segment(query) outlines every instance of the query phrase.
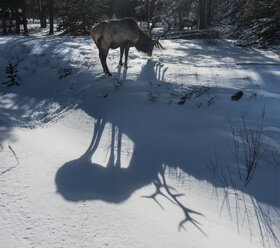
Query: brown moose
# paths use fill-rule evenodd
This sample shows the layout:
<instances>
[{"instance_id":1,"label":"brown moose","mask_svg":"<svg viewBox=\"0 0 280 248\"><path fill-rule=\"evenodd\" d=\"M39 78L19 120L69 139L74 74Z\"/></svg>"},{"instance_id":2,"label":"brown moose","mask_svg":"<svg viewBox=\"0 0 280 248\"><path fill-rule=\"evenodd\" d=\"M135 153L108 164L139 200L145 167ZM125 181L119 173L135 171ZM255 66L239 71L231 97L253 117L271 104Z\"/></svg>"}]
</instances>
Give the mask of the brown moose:
<instances>
[{"instance_id":1,"label":"brown moose","mask_svg":"<svg viewBox=\"0 0 280 248\"><path fill-rule=\"evenodd\" d=\"M105 74L112 75L109 70L107 66L106 59L110 48L115 49L120 47L120 56L119 65L122 66L123 64L122 60L124 51L125 53L125 58L124 67L128 68L127 67L127 63L129 50L130 47L135 47L139 51L143 52L150 56L152 56L153 47L162 48L161 44L159 43L158 39L154 40L142 31L138 25L135 19L131 18L126 18L119 20L113 20L99 23L93 26L90 31L92 38L97 46L99 50L99 57Z\"/></svg>"}]
</instances>

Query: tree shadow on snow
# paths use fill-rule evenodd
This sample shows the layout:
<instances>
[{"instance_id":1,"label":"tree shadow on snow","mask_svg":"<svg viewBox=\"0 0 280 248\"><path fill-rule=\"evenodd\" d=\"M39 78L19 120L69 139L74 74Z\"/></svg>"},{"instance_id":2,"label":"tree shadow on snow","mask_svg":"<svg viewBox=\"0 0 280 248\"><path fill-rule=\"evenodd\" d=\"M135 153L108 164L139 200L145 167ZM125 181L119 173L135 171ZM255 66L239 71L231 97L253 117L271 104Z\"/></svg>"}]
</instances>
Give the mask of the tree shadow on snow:
<instances>
[{"instance_id":1,"label":"tree shadow on snow","mask_svg":"<svg viewBox=\"0 0 280 248\"><path fill-rule=\"evenodd\" d=\"M2 50L4 59L0 60L1 71L5 72L5 68L10 64L17 65L17 75L16 80L19 84L19 87L15 86L9 87L2 85L2 82L7 81L7 75L4 73L0 73L0 144L9 138L14 139L12 133L13 127L18 126L32 128L38 125L46 123L60 116L74 107L73 99L76 93L72 89L76 81L72 79L73 74L77 74L76 62L71 59L71 52L78 48L81 55L86 55L93 51L85 52L85 48L73 43L71 37L46 37L4 36L0 38L5 40ZM79 37L80 42L87 45L92 45L92 41L83 37ZM90 58L86 58L84 63L84 67L89 68L87 62ZM72 99L68 98L72 93Z\"/></svg>"}]
</instances>

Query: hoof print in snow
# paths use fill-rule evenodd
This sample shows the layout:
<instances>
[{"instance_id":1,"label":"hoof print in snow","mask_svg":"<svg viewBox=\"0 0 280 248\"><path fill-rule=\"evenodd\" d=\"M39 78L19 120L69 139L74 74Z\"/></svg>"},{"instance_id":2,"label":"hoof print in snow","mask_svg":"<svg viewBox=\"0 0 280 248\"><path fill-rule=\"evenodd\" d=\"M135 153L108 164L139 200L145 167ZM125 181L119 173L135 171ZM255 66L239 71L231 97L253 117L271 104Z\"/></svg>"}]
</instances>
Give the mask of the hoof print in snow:
<instances>
[{"instance_id":1,"label":"hoof print in snow","mask_svg":"<svg viewBox=\"0 0 280 248\"><path fill-rule=\"evenodd\" d=\"M196 104L197 108L201 108L202 107L202 103L200 102Z\"/></svg>"},{"instance_id":2,"label":"hoof print in snow","mask_svg":"<svg viewBox=\"0 0 280 248\"><path fill-rule=\"evenodd\" d=\"M123 81L122 83L122 81L118 79L114 79L114 85L115 89L120 89L122 86Z\"/></svg>"},{"instance_id":3,"label":"hoof print in snow","mask_svg":"<svg viewBox=\"0 0 280 248\"><path fill-rule=\"evenodd\" d=\"M63 69L59 69L58 72L60 74L58 78L59 79L60 79L64 78L68 76L72 73L72 69L70 68L67 68Z\"/></svg>"},{"instance_id":4,"label":"hoof print in snow","mask_svg":"<svg viewBox=\"0 0 280 248\"><path fill-rule=\"evenodd\" d=\"M193 90L189 90L186 95L186 97L189 101L190 100L194 93L194 91Z\"/></svg>"},{"instance_id":5,"label":"hoof print in snow","mask_svg":"<svg viewBox=\"0 0 280 248\"><path fill-rule=\"evenodd\" d=\"M157 92L150 92L148 95L148 100L152 102L155 102L157 99L159 95Z\"/></svg>"},{"instance_id":6,"label":"hoof print in snow","mask_svg":"<svg viewBox=\"0 0 280 248\"><path fill-rule=\"evenodd\" d=\"M205 93L209 92L210 91L210 87L208 86L204 86L202 85L197 91L196 89L195 96L196 98L200 97Z\"/></svg>"},{"instance_id":7,"label":"hoof print in snow","mask_svg":"<svg viewBox=\"0 0 280 248\"><path fill-rule=\"evenodd\" d=\"M71 81L70 86L69 84L68 89L73 90L75 88L76 82L77 81Z\"/></svg>"},{"instance_id":8,"label":"hoof print in snow","mask_svg":"<svg viewBox=\"0 0 280 248\"><path fill-rule=\"evenodd\" d=\"M207 104L208 106L209 107L215 103L216 96L214 96L209 99Z\"/></svg>"},{"instance_id":9,"label":"hoof print in snow","mask_svg":"<svg viewBox=\"0 0 280 248\"><path fill-rule=\"evenodd\" d=\"M256 98L257 96L257 94L256 93L252 93L250 97L252 98Z\"/></svg>"},{"instance_id":10,"label":"hoof print in snow","mask_svg":"<svg viewBox=\"0 0 280 248\"><path fill-rule=\"evenodd\" d=\"M103 80L103 79L107 77L105 76L107 75L103 74L100 76L96 77L96 80L97 82Z\"/></svg>"},{"instance_id":11,"label":"hoof print in snow","mask_svg":"<svg viewBox=\"0 0 280 248\"><path fill-rule=\"evenodd\" d=\"M181 105L185 104L187 97L187 95L186 95L182 97L178 103L180 105Z\"/></svg>"},{"instance_id":12,"label":"hoof print in snow","mask_svg":"<svg viewBox=\"0 0 280 248\"><path fill-rule=\"evenodd\" d=\"M243 97L243 92L242 91L238 91L237 93L231 96L231 100L236 101L240 99L241 99L242 95Z\"/></svg>"}]
</instances>

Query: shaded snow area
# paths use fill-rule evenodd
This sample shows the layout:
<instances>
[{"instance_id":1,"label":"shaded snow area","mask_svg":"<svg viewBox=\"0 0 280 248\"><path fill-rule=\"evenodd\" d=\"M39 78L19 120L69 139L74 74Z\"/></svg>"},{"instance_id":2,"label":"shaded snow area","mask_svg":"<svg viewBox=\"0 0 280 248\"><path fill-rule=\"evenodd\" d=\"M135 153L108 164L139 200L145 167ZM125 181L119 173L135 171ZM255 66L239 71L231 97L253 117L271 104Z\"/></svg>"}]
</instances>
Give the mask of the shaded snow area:
<instances>
[{"instance_id":1,"label":"shaded snow area","mask_svg":"<svg viewBox=\"0 0 280 248\"><path fill-rule=\"evenodd\" d=\"M279 191L280 161L280 57L273 52L249 48L235 47L232 42L224 40L209 44L202 40L163 40L163 50L156 49L150 58L132 48L129 55L128 70L118 66L119 50L110 50L107 61L113 77L103 76L97 49L89 37L30 37L0 36L0 82L19 83L20 87L0 85L0 247L88 247L139 248L234 247L279 247L280 233L280 200ZM252 176L246 187L247 165L255 157L257 168L252 170ZM237 98L231 99L238 91Z\"/></svg>"}]
</instances>

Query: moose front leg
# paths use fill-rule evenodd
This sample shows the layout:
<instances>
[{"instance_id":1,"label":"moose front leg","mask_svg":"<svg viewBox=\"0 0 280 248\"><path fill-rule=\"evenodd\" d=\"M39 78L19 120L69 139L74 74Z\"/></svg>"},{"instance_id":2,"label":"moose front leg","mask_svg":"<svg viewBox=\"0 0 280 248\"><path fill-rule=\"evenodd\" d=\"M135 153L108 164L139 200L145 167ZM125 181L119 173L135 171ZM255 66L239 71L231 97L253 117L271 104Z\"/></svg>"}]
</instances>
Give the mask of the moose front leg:
<instances>
[{"instance_id":1,"label":"moose front leg","mask_svg":"<svg viewBox=\"0 0 280 248\"><path fill-rule=\"evenodd\" d=\"M106 60L108 54L108 50L106 51L102 49L99 50L99 55L100 59L103 69L104 73L110 75L108 76L112 76L112 75L109 70L107 65Z\"/></svg>"},{"instance_id":2,"label":"moose front leg","mask_svg":"<svg viewBox=\"0 0 280 248\"><path fill-rule=\"evenodd\" d=\"M122 66L123 65L122 60L123 59L124 47L120 47L120 56L119 65Z\"/></svg>"},{"instance_id":3,"label":"moose front leg","mask_svg":"<svg viewBox=\"0 0 280 248\"><path fill-rule=\"evenodd\" d=\"M125 60L124 67L127 68L128 67L127 63L128 59L129 48L131 47L125 47Z\"/></svg>"}]
</instances>

